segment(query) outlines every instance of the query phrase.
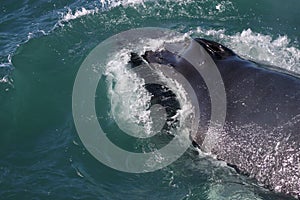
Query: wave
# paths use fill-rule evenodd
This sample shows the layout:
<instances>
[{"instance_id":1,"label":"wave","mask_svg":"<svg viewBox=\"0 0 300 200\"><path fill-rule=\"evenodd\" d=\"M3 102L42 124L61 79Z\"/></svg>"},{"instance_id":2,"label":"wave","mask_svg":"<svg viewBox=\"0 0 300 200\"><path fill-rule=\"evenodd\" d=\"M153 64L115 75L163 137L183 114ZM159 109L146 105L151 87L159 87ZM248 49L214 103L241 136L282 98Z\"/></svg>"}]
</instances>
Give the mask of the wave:
<instances>
[{"instance_id":1,"label":"wave","mask_svg":"<svg viewBox=\"0 0 300 200\"><path fill-rule=\"evenodd\" d=\"M254 32L249 28L240 32L233 34L234 35L226 34L226 29L204 29L199 26L195 32L197 36L204 37L208 37L212 39L220 42L229 47L233 50L239 55L248 59L265 64L272 65L295 73L300 74L300 49L294 46L295 42L290 40L287 35L279 36L273 40L272 36Z\"/></svg>"},{"instance_id":2,"label":"wave","mask_svg":"<svg viewBox=\"0 0 300 200\"><path fill-rule=\"evenodd\" d=\"M13 49L29 41L30 39L50 34L54 30L66 24L72 25L72 21L85 17L83 23L86 21L86 17L96 15L104 15L109 13L111 9L118 7L124 7L125 11L120 17L124 18L121 22L125 20L133 20L127 17L127 13L126 6L138 12L137 14L143 18L150 18L154 17L158 20L162 20L185 17L184 21L198 18L201 22L201 18L211 20L223 21L227 19L232 20L237 20L241 17L235 4L230 1L216 1L202 0L197 2L190 0L186 1L182 0L168 0L164 1L144 0L102 0L96 4L84 4L74 3L61 9L57 9L54 14L42 17L55 19L52 27L48 27L47 29L35 28L27 32L26 36ZM273 35L265 35L253 32L251 29L246 29L240 33L233 35L227 35L225 29L203 29L202 27L195 31L203 37L211 37L224 43L241 55L256 61L261 61L287 69L291 71L299 72L297 65L299 63L300 51L295 47L294 42L289 39L287 35L281 36L273 40ZM12 63L2 60L0 66L10 66ZM114 26L122 25L117 23L120 19L109 22ZM185 25L183 31L190 31L189 25ZM178 30L183 28L174 27ZM13 50L10 55L14 54ZM281 60L282 56L285 59Z\"/></svg>"},{"instance_id":3,"label":"wave","mask_svg":"<svg viewBox=\"0 0 300 200\"><path fill-rule=\"evenodd\" d=\"M230 13L235 12L238 12L231 1L220 1L222 2L207 0L196 1L190 0L167 0L163 1L149 0L100 0L101 4L89 9L85 7L77 8L74 10L68 7L66 12L60 12L61 17L58 22L58 25L62 25L65 21L66 22L80 18L84 16L98 14L98 13L108 11L116 7L129 7L133 8L141 14L148 14L153 15L157 17L162 17L167 15L162 15L160 11L155 11L158 9L167 10L168 12L167 17L170 13L174 13L171 15L186 16L193 18L198 17L211 18L220 14L226 11ZM194 9L185 9L189 6L194 7Z\"/></svg>"}]
</instances>

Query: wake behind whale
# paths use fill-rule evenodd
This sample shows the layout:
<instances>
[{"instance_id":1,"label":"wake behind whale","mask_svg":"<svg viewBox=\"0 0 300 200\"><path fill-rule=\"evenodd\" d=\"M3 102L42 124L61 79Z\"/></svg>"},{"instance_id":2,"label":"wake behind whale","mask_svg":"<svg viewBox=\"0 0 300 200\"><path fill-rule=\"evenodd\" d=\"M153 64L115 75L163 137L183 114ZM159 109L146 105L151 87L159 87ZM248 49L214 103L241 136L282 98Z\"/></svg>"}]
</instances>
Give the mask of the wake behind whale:
<instances>
[{"instance_id":1,"label":"wake behind whale","mask_svg":"<svg viewBox=\"0 0 300 200\"><path fill-rule=\"evenodd\" d=\"M184 55L197 56L199 63L204 63L212 58L222 77L226 94L226 117L223 129L217 136L207 131L212 113L212 104L210 96L213 91L209 91L204 79L185 58L178 54L162 49L155 51L146 51L144 55L140 56L134 53L131 54L131 64L133 68L146 64L155 65L162 69L166 70L170 67L181 73L190 83L197 94L197 99L201 113L197 134L190 136L194 143L203 150L216 155L217 159L225 161L239 172L248 175L272 190L285 193L300 198L300 192L300 106L300 80L297 76L273 67L261 65L257 63L243 59L237 55L233 51L222 45L212 41L196 38L185 51ZM153 95L153 99L160 99L159 103L165 107L170 118L176 114L175 110L180 109L174 93L164 90L160 86L147 85L146 89ZM200 65L196 67L209 67L209 65Z\"/></svg>"}]
</instances>

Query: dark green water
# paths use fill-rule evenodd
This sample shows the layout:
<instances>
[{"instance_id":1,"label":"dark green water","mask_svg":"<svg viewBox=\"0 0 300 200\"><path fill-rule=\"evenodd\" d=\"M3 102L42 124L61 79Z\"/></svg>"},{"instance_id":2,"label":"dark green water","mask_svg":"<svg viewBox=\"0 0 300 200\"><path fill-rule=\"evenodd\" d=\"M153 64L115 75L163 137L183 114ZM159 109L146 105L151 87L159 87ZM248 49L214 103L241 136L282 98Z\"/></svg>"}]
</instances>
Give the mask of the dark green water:
<instances>
[{"instance_id":1,"label":"dark green water","mask_svg":"<svg viewBox=\"0 0 300 200\"><path fill-rule=\"evenodd\" d=\"M278 1L274 0L232 1L203 0L199 1L116 1L103 4L99 1L94 2L37 0L28 1L1 1L0 3L0 166L0 199L277 199L285 198L260 186L251 178L240 175L231 169L209 157L196 155L192 148L173 164L156 172L144 174L130 174L116 171L100 163L90 155L80 141L75 128L72 115L72 90L77 71L83 61L93 48L109 37L129 29L143 27L155 27L168 28L183 33L187 33L194 37L199 36L215 40L228 46L241 55L249 59L281 67L300 74L300 47L299 43L300 19L300 1L296 0ZM103 105L103 109L107 109L107 105Z\"/></svg>"}]
</instances>

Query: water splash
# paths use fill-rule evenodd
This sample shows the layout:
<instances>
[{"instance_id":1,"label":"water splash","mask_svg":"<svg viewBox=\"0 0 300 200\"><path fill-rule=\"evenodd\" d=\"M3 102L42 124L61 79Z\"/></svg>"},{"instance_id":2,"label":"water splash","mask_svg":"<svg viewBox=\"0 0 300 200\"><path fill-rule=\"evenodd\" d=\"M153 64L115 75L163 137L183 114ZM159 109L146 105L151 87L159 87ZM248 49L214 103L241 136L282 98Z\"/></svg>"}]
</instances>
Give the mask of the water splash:
<instances>
[{"instance_id":1,"label":"water splash","mask_svg":"<svg viewBox=\"0 0 300 200\"><path fill-rule=\"evenodd\" d=\"M105 73L108 86L108 95L111 105L111 112L114 119L118 124L119 128L128 133L134 132L138 137L142 137L145 135L150 135L152 136L158 133L157 131L162 131L156 129L155 119L152 119L150 107L151 94L144 88L145 81L132 71L129 68L127 64L131 58L129 56L131 51L143 53L147 50L152 50L154 51L161 48L165 45L166 39L164 38L158 39L156 43L149 39L146 38L139 40L139 44L133 44L137 49L122 49L112 55L107 63ZM171 134L179 136L179 143L183 145L190 142L189 138L190 126L189 126L192 120L191 115L193 115L193 107L186 96L188 96L184 88L178 83L176 81L164 76L161 72L157 74L161 82L165 83L167 87L175 93L181 106L174 118L178 120L181 123L176 124L176 128L172 129ZM162 156L152 144L145 144L157 155L146 163L147 166L152 167L164 162L166 158ZM168 40L173 42L185 39L181 37L175 37ZM167 121L164 117L163 121ZM143 145L140 142L139 145Z\"/></svg>"},{"instance_id":2,"label":"water splash","mask_svg":"<svg viewBox=\"0 0 300 200\"><path fill-rule=\"evenodd\" d=\"M130 131L139 132L143 132L150 136L152 131L151 127L152 125L152 121L150 115L150 110L146 110L150 107L151 94L143 87L144 81L138 78L136 74L131 72L126 66L129 61L129 50L124 49L113 56L107 64L107 68L104 74L107 76L108 88L108 94L110 99L111 107L111 111L114 118L118 123L122 127L123 131L130 132ZM141 126L134 126L135 123Z\"/></svg>"},{"instance_id":3,"label":"water splash","mask_svg":"<svg viewBox=\"0 0 300 200\"><path fill-rule=\"evenodd\" d=\"M272 36L254 32L250 29L244 30L235 34L231 35L227 34L225 29L213 30L215 29L204 29L199 27L195 32L197 36L198 35L202 37L211 37L212 39L220 42L231 48L233 50L238 54L248 59L260 62L282 68L286 70L294 72L300 74L300 50L296 47L292 46L292 42L287 35L279 36L274 39Z\"/></svg>"}]
</instances>

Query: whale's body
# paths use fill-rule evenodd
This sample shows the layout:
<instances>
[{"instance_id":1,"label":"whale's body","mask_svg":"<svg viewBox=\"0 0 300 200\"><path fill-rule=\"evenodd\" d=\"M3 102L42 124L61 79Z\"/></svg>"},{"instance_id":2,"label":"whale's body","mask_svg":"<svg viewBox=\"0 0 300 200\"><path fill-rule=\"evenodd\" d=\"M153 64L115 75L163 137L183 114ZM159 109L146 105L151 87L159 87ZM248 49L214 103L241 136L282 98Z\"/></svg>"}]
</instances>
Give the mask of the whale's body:
<instances>
[{"instance_id":1,"label":"whale's body","mask_svg":"<svg viewBox=\"0 0 300 200\"><path fill-rule=\"evenodd\" d=\"M208 55L212 58L218 69L223 80L226 94L226 118L223 130L210 150L219 159L224 161L241 173L246 174L257 179L261 183L270 189L292 195L300 198L300 79L295 75L272 68L261 65L241 58L231 50L222 45L215 42L197 38L195 40L208 54L198 56L204 62ZM142 56L149 64L153 63L172 66L176 70L185 76L196 90L201 114L198 133L192 139L200 148L204 149L203 144L204 138L210 136L205 134L211 114L211 104L209 96L209 92L202 77L194 71L194 67L189 62L177 55L166 50L155 51L157 52L148 51ZM134 65L138 65L142 62L138 56L134 55L131 60ZM194 53L192 47L185 53Z\"/></svg>"}]
</instances>

